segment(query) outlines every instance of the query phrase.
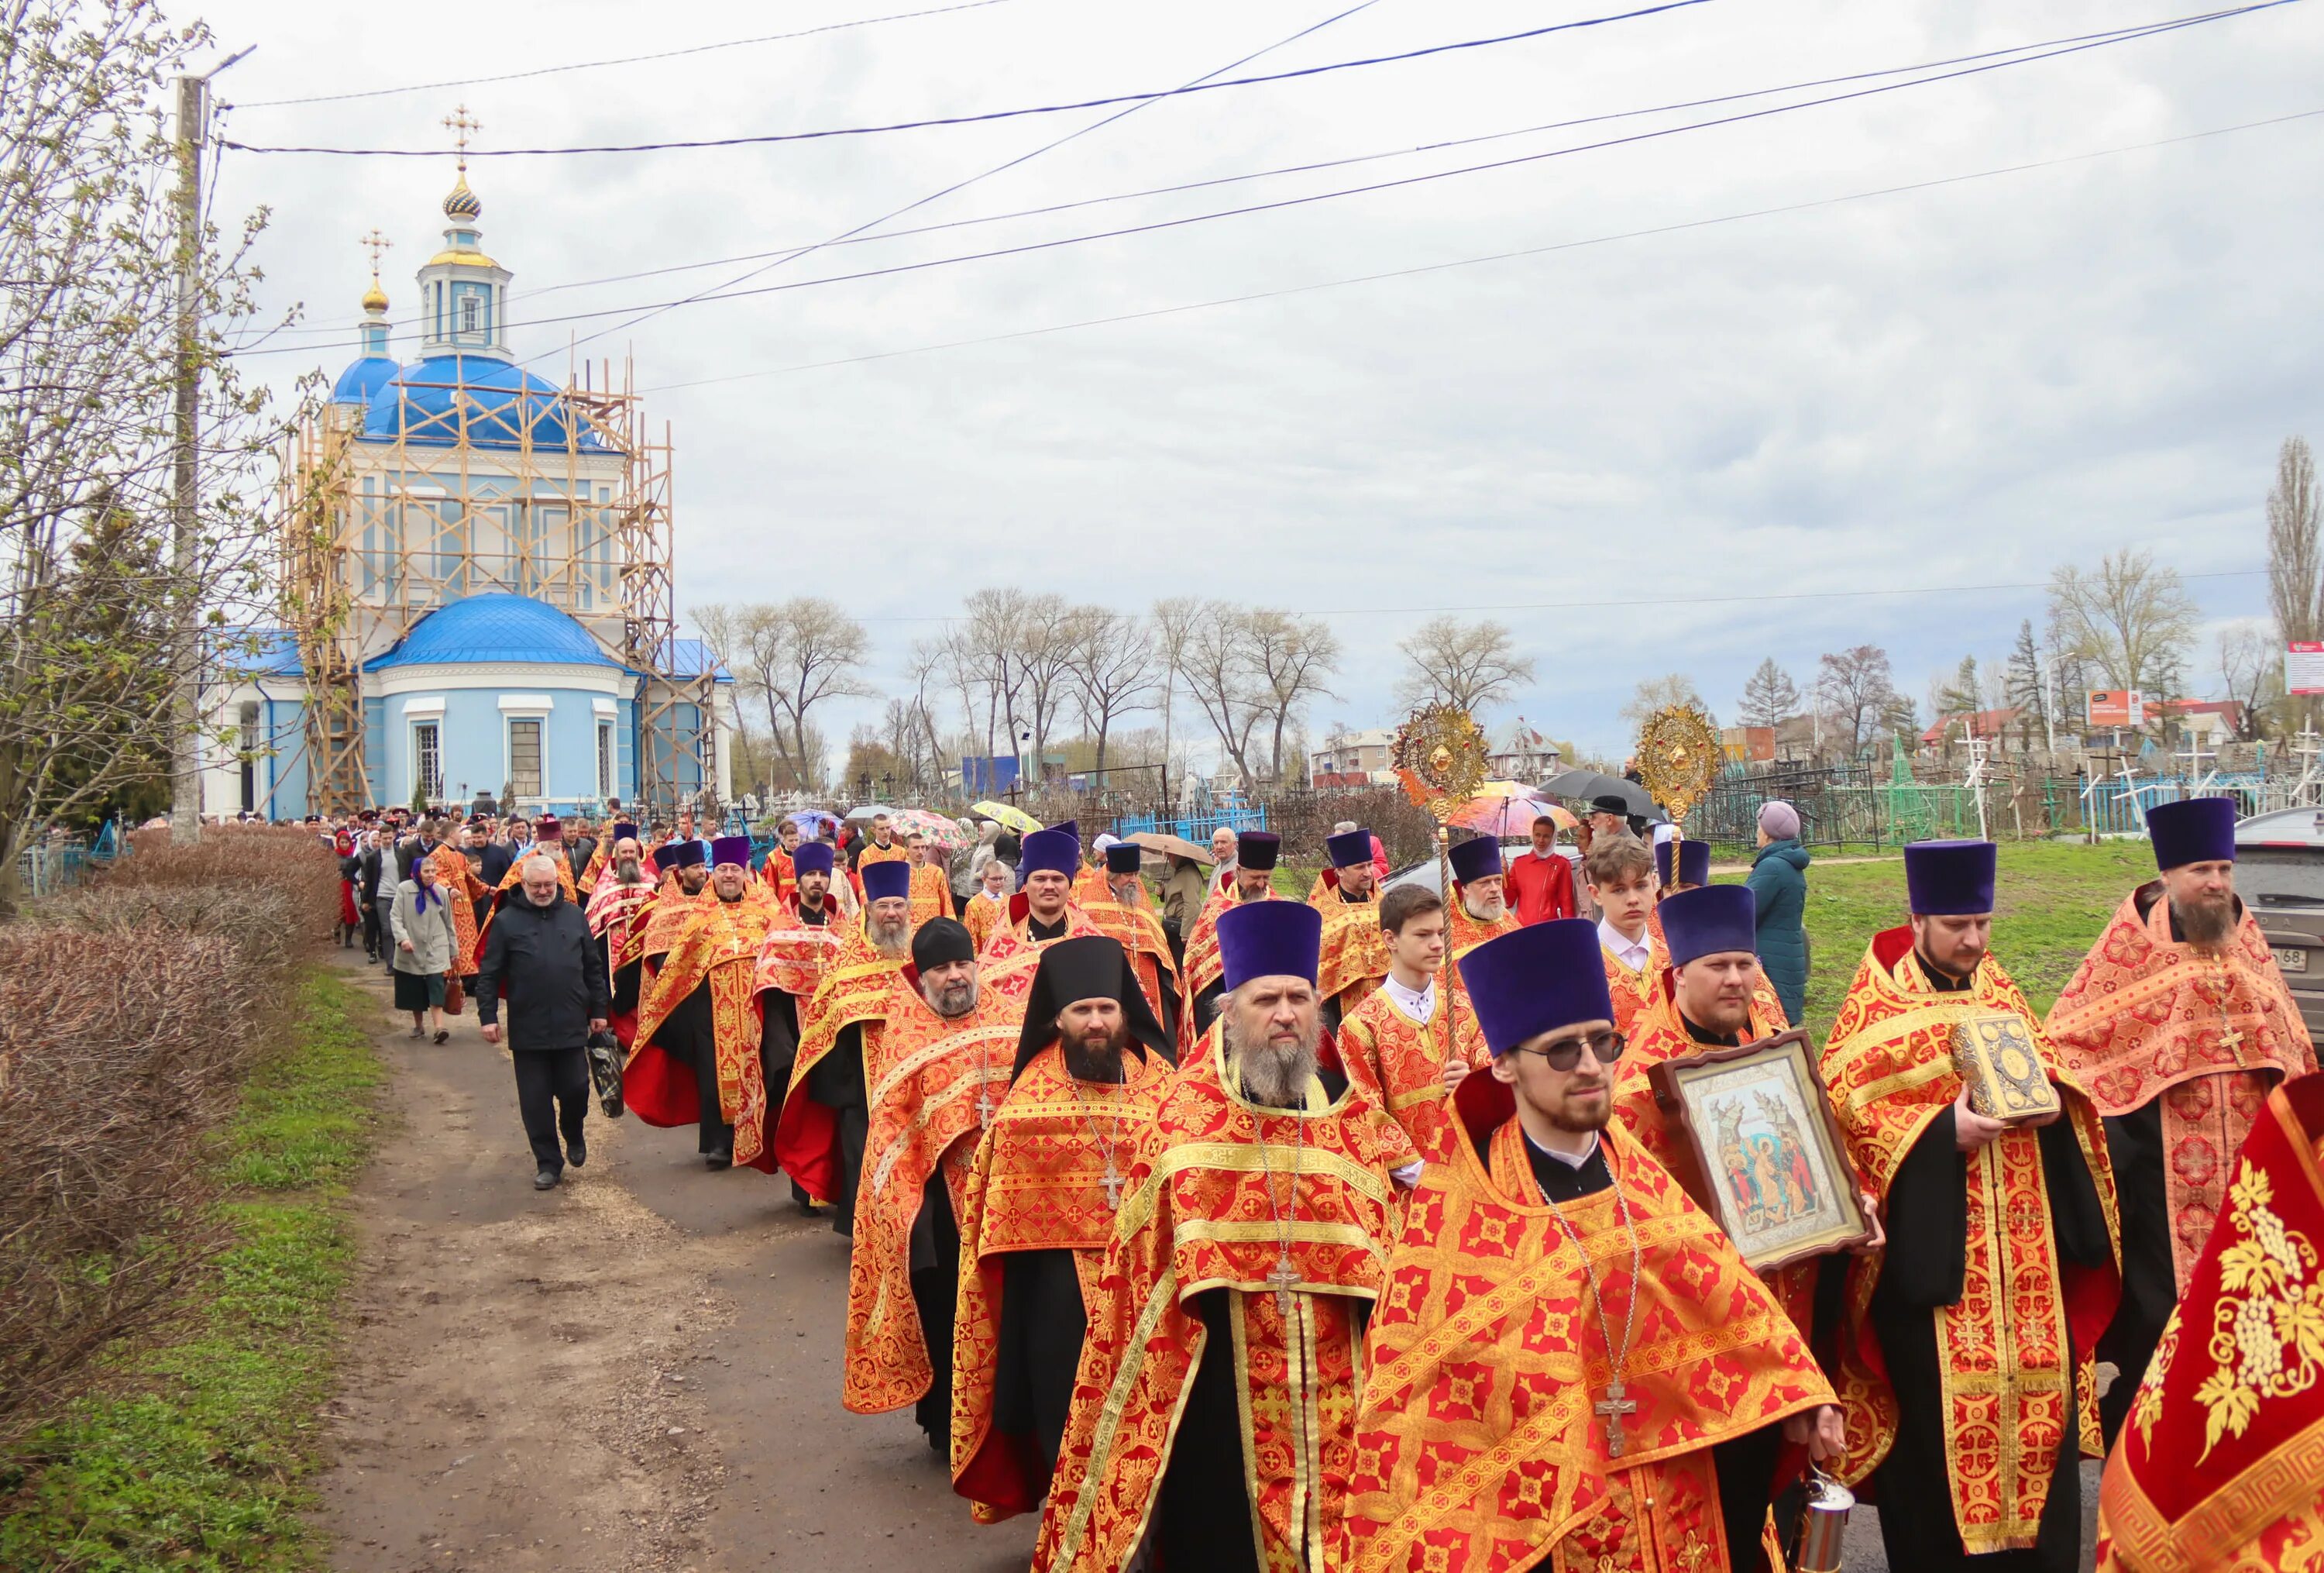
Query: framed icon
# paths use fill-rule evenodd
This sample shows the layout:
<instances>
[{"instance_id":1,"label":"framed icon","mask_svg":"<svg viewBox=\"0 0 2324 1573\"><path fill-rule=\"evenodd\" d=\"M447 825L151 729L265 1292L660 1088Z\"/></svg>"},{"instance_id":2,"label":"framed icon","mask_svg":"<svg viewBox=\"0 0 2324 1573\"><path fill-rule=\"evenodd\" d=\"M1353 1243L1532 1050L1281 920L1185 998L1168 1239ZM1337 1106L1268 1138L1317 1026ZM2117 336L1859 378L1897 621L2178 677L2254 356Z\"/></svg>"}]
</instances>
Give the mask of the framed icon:
<instances>
[{"instance_id":1,"label":"framed icon","mask_svg":"<svg viewBox=\"0 0 2324 1573\"><path fill-rule=\"evenodd\" d=\"M1859 1185L1818 1074L1808 1034L1796 1030L1737 1047L1712 1048L1654 1065L1649 1074L1658 1102L1674 1118L1700 1168L1690 1194L1711 1212L1756 1272L1859 1245L1872 1236L1859 1204Z\"/></svg>"}]
</instances>

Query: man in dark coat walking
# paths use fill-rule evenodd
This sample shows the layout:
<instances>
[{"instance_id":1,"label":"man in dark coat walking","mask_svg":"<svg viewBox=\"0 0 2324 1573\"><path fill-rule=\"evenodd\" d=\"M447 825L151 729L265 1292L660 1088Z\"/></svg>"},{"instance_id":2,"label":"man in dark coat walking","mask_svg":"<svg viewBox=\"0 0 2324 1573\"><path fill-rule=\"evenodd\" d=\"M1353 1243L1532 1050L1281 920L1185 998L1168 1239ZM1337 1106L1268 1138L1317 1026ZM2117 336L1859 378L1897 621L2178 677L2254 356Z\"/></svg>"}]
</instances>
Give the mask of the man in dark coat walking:
<instances>
[{"instance_id":1,"label":"man in dark coat walking","mask_svg":"<svg viewBox=\"0 0 2324 1573\"><path fill-rule=\"evenodd\" d=\"M586 1056L586 1038L606 1027L612 1000L604 947L592 941L583 910L563 897L553 858L535 853L521 864L519 896L503 903L493 925L475 985L478 1019L487 1043L501 1042L498 1009L504 999L512 1004L507 1041L514 1065L521 1116L536 1162L535 1189L555 1188L567 1161L576 1168L586 1162L583 1131L591 1087Z\"/></svg>"}]
</instances>

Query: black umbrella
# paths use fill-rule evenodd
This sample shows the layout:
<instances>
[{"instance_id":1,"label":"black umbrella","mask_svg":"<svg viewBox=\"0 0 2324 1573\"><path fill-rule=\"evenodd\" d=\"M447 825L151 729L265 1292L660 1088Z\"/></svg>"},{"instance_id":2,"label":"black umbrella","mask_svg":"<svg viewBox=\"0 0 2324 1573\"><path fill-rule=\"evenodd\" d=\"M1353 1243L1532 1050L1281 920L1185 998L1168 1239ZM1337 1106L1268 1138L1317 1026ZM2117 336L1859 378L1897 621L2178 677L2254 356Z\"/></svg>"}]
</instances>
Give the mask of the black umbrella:
<instances>
[{"instance_id":1,"label":"black umbrella","mask_svg":"<svg viewBox=\"0 0 2324 1573\"><path fill-rule=\"evenodd\" d=\"M1563 772L1541 783L1536 791L1544 796L1587 800L1603 797L1618 797L1626 802L1629 814L1655 821L1667 818L1641 786L1625 778L1589 770L1572 769Z\"/></svg>"}]
</instances>

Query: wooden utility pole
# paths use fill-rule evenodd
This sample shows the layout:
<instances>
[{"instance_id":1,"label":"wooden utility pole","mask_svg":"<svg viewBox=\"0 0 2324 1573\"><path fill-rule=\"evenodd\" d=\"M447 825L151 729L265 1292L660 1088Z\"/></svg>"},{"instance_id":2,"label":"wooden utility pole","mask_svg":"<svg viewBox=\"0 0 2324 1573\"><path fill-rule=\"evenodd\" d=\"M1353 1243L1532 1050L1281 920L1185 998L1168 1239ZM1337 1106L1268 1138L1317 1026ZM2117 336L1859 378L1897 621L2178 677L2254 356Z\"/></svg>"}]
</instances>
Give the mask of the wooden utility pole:
<instances>
[{"instance_id":1,"label":"wooden utility pole","mask_svg":"<svg viewBox=\"0 0 2324 1573\"><path fill-rule=\"evenodd\" d=\"M203 153L208 133L210 79L252 52L247 46L205 75L177 78L177 148L180 179L174 196L178 227L175 330L172 535L173 610L171 737L172 841L189 845L198 837L200 816L201 723L198 709L199 666L198 597L195 591L198 562L202 222L201 205Z\"/></svg>"}]
</instances>

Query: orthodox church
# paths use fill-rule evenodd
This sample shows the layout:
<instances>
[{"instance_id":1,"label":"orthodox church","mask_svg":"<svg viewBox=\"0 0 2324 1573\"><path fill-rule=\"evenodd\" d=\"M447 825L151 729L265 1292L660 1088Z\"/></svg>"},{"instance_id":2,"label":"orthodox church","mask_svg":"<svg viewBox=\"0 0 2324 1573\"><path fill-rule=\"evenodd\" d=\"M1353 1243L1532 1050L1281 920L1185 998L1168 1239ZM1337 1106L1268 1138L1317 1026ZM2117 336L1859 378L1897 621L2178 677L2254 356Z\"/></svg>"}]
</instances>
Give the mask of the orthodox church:
<instances>
[{"instance_id":1,"label":"orthodox church","mask_svg":"<svg viewBox=\"0 0 2324 1573\"><path fill-rule=\"evenodd\" d=\"M466 112L460 112L461 175L443 203L443 246L418 271L417 358L399 361L377 261L389 242L375 231L356 358L337 376L327 402L300 428L284 466L283 625L226 642L214 657L205 695L215 738L204 774L204 811L283 819L404 804L463 805L484 796L528 812L594 813L611 799L650 810L720 804L729 795L733 680L698 641L676 637L668 440L651 438L624 369L557 385L527 370L508 346L510 273L483 249L480 200L465 179Z\"/></svg>"}]
</instances>

